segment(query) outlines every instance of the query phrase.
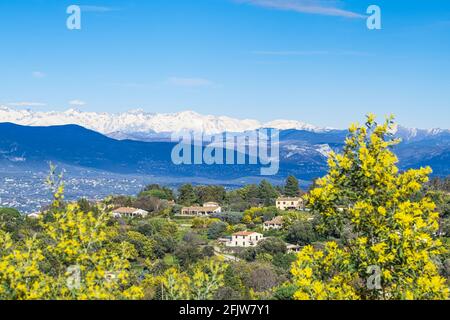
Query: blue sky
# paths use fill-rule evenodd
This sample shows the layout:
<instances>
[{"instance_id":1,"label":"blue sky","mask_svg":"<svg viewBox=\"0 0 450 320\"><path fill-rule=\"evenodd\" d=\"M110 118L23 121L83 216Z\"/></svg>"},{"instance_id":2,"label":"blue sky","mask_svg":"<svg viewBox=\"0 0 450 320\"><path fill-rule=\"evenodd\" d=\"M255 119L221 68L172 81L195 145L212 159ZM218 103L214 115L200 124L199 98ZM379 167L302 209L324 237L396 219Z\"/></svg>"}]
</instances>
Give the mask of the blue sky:
<instances>
[{"instance_id":1,"label":"blue sky","mask_svg":"<svg viewBox=\"0 0 450 320\"><path fill-rule=\"evenodd\" d=\"M118 112L139 108L151 112L174 112L191 109L200 113L258 119L264 121L282 118L300 120L322 126L345 127L354 120L361 120L367 111L381 115L394 113L403 125L424 128L436 127L449 128L450 110L450 1L436 0L347 0L178 0L104 1L24 0L0 2L1 79L0 86L0 104L21 108L26 106L34 110L63 110L73 107L81 110ZM368 30L362 16L371 3L382 8L382 30ZM71 31L66 28L66 8L73 4L82 6L82 30Z\"/></svg>"}]
</instances>

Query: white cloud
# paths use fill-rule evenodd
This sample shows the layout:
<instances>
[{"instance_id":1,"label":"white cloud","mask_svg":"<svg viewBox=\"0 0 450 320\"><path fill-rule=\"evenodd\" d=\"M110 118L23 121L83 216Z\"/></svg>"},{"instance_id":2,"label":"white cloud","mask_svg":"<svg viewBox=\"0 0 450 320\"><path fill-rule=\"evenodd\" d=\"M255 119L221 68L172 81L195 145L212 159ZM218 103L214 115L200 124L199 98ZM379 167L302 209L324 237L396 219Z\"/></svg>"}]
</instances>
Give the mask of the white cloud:
<instances>
[{"instance_id":1,"label":"white cloud","mask_svg":"<svg viewBox=\"0 0 450 320\"><path fill-rule=\"evenodd\" d=\"M17 107L42 107L47 105L46 103L34 102L15 102L11 103L7 103L8 106Z\"/></svg>"},{"instance_id":2,"label":"white cloud","mask_svg":"<svg viewBox=\"0 0 450 320\"><path fill-rule=\"evenodd\" d=\"M242 3L247 3L258 6L280 10L300 12L301 13L314 14L330 16L337 16L349 18L365 18L366 16L362 14L346 10L339 8L341 1L327 0L234 0Z\"/></svg>"},{"instance_id":3,"label":"white cloud","mask_svg":"<svg viewBox=\"0 0 450 320\"><path fill-rule=\"evenodd\" d=\"M38 71L34 71L33 73L32 71L32 76L35 78L42 78L46 77L46 74L44 72Z\"/></svg>"},{"instance_id":4,"label":"white cloud","mask_svg":"<svg viewBox=\"0 0 450 320\"><path fill-rule=\"evenodd\" d=\"M207 79L201 78L192 78L174 77L170 77L167 81L168 84L176 86L187 87L208 87L213 85L213 82Z\"/></svg>"},{"instance_id":5,"label":"white cloud","mask_svg":"<svg viewBox=\"0 0 450 320\"><path fill-rule=\"evenodd\" d=\"M68 101L70 102L68 103L72 106L78 106L78 107L86 105L87 104L83 101L75 99L75 100Z\"/></svg>"}]
</instances>

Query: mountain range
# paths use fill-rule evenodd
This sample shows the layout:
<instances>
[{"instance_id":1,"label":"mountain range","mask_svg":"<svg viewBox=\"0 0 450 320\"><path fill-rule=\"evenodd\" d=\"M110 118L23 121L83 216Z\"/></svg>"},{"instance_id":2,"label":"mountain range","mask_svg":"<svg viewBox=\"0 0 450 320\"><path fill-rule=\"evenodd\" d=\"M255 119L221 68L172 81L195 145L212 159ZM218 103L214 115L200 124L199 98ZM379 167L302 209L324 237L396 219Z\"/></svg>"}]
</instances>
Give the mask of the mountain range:
<instances>
[{"instance_id":1,"label":"mountain range","mask_svg":"<svg viewBox=\"0 0 450 320\"><path fill-rule=\"evenodd\" d=\"M38 168L43 169L51 161L67 166L92 169L122 174L139 174L157 177L178 177L188 178L195 182L201 179L245 181L256 178L262 179L259 173L261 166L249 165L184 165L178 166L172 163L171 152L175 144L167 140L172 133L205 131L209 135L225 132L242 133L261 128L275 128L280 130L280 169L278 175L270 178L282 180L289 174L293 174L303 181L309 181L326 173L327 167L327 156L330 151L341 151L348 131L318 127L298 121L280 120L267 123L261 123L255 120L239 120L226 117L204 116L190 111L173 114L154 114L137 111L118 114L95 113L70 110L63 112L35 112L27 110L16 110L5 107L0 107L0 168L5 171L19 168L30 170ZM450 175L450 131L446 129L421 130L398 127L395 134L404 141L394 149L400 160L399 167L403 169L431 165L435 175Z\"/></svg>"},{"instance_id":2,"label":"mountain range","mask_svg":"<svg viewBox=\"0 0 450 320\"><path fill-rule=\"evenodd\" d=\"M134 110L117 114L90 112L83 112L75 109L59 112L52 111L48 112L12 109L5 106L0 106L0 122L8 122L28 126L49 126L75 124L117 139L123 139L142 140L146 141L170 137L171 133L196 132L201 132L207 135L212 135L227 132L241 133L246 131L264 128L272 128L282 130L292 129L316 132L322 132L331 128L320 128L300 121L284 120L277 120L266 123L250 119L241 120L223 116L202 115L192 111L162 114L145 112L141 110Z\"/></svg>"}]
</instances>

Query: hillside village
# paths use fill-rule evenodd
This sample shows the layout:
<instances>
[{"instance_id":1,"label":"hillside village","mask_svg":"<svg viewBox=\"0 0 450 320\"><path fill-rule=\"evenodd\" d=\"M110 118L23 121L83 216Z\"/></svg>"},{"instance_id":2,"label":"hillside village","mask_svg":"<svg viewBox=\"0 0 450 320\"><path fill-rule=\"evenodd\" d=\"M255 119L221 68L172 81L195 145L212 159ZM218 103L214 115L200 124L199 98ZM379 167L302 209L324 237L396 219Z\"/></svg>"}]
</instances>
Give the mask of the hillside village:
<instances>
[{"instance_id":1,"label":"hillside village","mask_svg":"<svg viewBox=\"0 0 450 320\"><path fill-rule=\"evenodd\" d=\"M94 204L99 205L108 205L111 217L122 223L140 224L147 220L162 218L168 222L175 222L184 232L202 235L206 231L208 243L213 248L216 255L223 257L227 260L238 260L243 251L248 248L256 248L261 241L275 239L279 240L278 244L283 244L286 248L285 252L289 254L298 252L302 248L297 243L287 243L281 234L289 228L295 216L302 216L308 221L312 221L313 217L308 212L305 205L306 194L300 190L298 180L291 175L286 181L286 186L276 187L264 180L259 186L254 185L246 187L236 192L254 192L254 197L239 210L234 208L235 203L231 203L229 199L220 197L227 194L225 188L218 186L204 186L194 187L190 185L184 185L174 191L158 185L150 185L139 194L136 199L132 197L116 196ZM197 202L203 198L198 195L196 201L187 201L186 198L190 196L194 199L193 193L200 191L209 192L205 199L212 199L222 202L210 201L199 203ZM43 214L35 211L27 216L32 219L39 219ZM257 195L264 192L268 194L270 198L261 198ZM285 190L290 196L283 195ZM192 205L182 206L188 202Z\"/></svg>"}]
</instances>

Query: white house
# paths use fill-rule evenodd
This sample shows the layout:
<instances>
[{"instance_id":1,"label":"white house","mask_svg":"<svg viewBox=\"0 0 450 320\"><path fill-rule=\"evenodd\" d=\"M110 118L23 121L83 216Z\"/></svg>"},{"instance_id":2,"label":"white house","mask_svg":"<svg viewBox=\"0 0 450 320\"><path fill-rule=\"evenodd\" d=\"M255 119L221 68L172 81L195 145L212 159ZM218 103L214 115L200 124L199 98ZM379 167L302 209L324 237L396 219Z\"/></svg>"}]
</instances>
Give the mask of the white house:
<instances>
[{"instance_id":1,"label":"white house","mask_svg":"<svg viewBox=\"0 0 450 320\"><path fill-rule=\"evenodd\" d=\"M221 213L222 209L218 203L212 202L206 202L201 206L183 207L181 211L181 215L190 216L209 216L212 214L217 213Z\"/></svg>"},{"instance_id":2,"label":"white house","mask_svg":"<svg viewBox=\"0 0 450 320\"><path fill-rule=\"evenodd\" d=\"M261 234L256 232L242 231L243 232L238 232L233 234L231 240L226 245L226 246L231 247L253 247L257 245L259 241L260 241L265 237Z\"/></svg>"},{"instance_id":3,"label":"white house","mask_svg":"<svg viewBox=\"0 0 450 320\"><path fill-rule=\"evenodd\" d=\"M112 216L116 218L126 217L129 218L139 217L144 218L148 216L149 212L146 211L142 209L138 209L129 207L122 207L117 209L116 209L111 212Z\"/></svg>"},{"instance_id":4,"label":"white house","mask_svg":"<svg viewBox=\"0 0 450 320\"><path fill-rule=\"evenodd\" d=\"M276 200L276 207L280 210L300 210L304 209L304 201L302 197L281 197Z\"/></svg>"},{"instance_id":5,"label":"white house","mask_svg":"<svg viewBox=\"0 0 450 320\"><path fill-rule=\"evenodd\" d=\"M283 218L282 216L278 216L269 221L264 222L263 226L263 230L265 231L274 230L279 230L283 228Z\"/></svg>"}]
</instances>

